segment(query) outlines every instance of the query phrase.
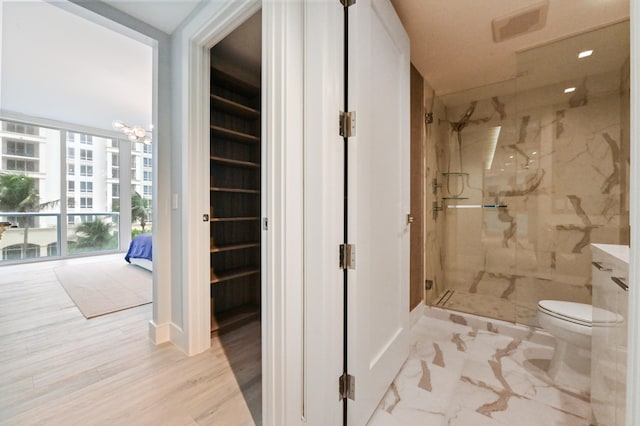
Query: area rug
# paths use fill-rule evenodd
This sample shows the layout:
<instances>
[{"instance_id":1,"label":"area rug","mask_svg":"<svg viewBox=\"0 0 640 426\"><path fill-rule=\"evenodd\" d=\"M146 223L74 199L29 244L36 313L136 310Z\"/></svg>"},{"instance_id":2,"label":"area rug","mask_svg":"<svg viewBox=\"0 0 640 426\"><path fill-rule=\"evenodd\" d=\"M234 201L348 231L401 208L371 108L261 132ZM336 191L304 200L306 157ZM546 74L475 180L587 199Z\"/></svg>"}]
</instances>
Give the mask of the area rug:
<instances>
[{"instance_id":1,"label":"area rug","mask_svg":"<svg viewBox=\"0 0 640 426\"><path fill-rule=\"evenodd\" d=\"M85 263L54 268L57 278L65 290L82 313L87 319L149 303L152 301L152 274L148 271L127 263L122 258L116 261L110 260L106 261Z\"/></svg>"}]
</instances>

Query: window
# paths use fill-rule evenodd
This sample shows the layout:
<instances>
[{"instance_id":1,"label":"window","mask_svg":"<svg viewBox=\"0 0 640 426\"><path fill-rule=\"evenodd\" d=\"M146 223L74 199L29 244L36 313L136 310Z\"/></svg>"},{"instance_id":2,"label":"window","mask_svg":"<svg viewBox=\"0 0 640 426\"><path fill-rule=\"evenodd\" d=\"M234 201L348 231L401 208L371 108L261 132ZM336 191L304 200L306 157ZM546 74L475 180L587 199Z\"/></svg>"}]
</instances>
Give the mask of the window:
<instances>
[{"instance_id":1,"label":"window","mask_svg":"<svg viewBox=\"0 0 640 426\"><path fill-rule=\"evenodd\" d=\"M112 153L111 156L111 160L112 166L119 166L119 155L115 153Z\"/></svg>"},{"instance_id":2,"label":"window","mask_svg":"<svg viewBox=\"0 0 640 426\"><path fill-rule=\"evenodd\" d=\"M75 158L75 148L71 147L68 147L67 150L67 157L68 159L72 159Z\"/></svg>"},{"instance_id":3,"label":"window","mask_svg":"<svg viewBox=\"0 0 640 426\"><path fill-rule=\"evenodd\" d=\"M38 245L29 243L26 249L26 253L23 253L23 244L16 244L8 246L2 249L3 259L6 260L16 260L24 258L33 258L39 256L40 247Z\"/></svg>"},{"instance_id":4,"label":"window","mask_svg":"<svg viewBox=\"0 0 640 426\"><path fill-rule=\"evenodd\" d=\"M111 177L116 179L119 178L119 168L117 167L112 167L111 172Z\"/></svg>"},{"instance_id":5,"label":"window","mask_svg":"<svg viewBox=\"0 0 640 426\"><path fill-rule=\"evenodd\" d=\"M68 187L67 191L70 192L74 192L75 190L75 181L68 181Z\"/></svg>"},{"instance_id":6,"label":"window","mask_svg":"<svg viewBox=\"0 0 640 426\"><path fill-rule=\"evenodd\" d=\"M82 176L86 176L90 177L93 176L93 166L87 165L81 165L80 170L80 175Z\"/></svg>"},{"instance_id":7,"label":"window","mask_svg":"<svg viewBox=\"0 0 640 426\"><path fill-rule=\"evenodd\" d=\"M148 171L144 171L144 180L147 181L151 181L152 179L152 172Z\"/></svg>"},{"instance_id":8,"label":"window","mask_svg":"<svg viewBox=\"0 0 640 426\"><path fill-rule=\"evenodd\" d=\"M93 182L81 181L80 184L80 192L87 193L92 193L93 191Z\"/></svg>"},{"instance_id":9,"label":"window","mask_svg":"<svg viewBox=\"0 0 640 426\"><path fill-rule=\"evenodd\" d=\"M150 168L154 165L153 164L152 158L145 157L144 159L143 157L143 166L146 167Z\"/></svg>"},{"instance_id":10,"label":"window","mask_svg":"<svg viewBox=\"0 0 640 426\"><path fill-rule=\"evenodd\" d=\"M151 196L152 194L152 186L146 185L145 185L143 189L143 194L147 196Z\"/></svg>"},{"instance_id":11,"label":"window","mask_svg":"<svg viewBox=\"0 0 640 426\"><path fill-rule=\"evenodd\" d=\"M68 198L67 201L67 207L71 209L75 208L75 198Z\"/></svg>"},{"instance_id":12,"label":"window","mask_svg":"<svg viewBox=\"0 0 640 426\"><path fill-rule=\"evenodd\" d=\"M70 225L74 225L75 223L75 216L71 215L68 215L67 218L67 223Z\"/></svg>"},{"instance_id":13,"label":"window","mask_svg":"<svg viewBox=\"0 0 640 426\"><path fill-rule=\"evenodd\" d=\"M92 145L92 136L90 135L84 134L80 134L80 143L83 144L88 145Z\"/></svg>"},{"instance_id":14,"label":"window","mask_svg":"<svg viewBox=\"0 0 640 426\"><path fill-rule=\"evenodd\" d=\"M7 141L7 155L11 155L27 157L35 157L35 143L29 143L14 141Z\"/></svg>"},{"instance_id":15,"label":"window","mask_svg":"<svg viewBox=\"0 0 640 426\"><path fill-rule=\"evenodd\" d=\"M112 183L112 196L115 197L119 197L120 193L120 188L119 184L115 183Z\"/></svg>"},{"instance_id":16,"label":"window","mask_svg":"<svg viewBox=\"0 0 640 426\"><path fill-rule=\"evenodd\" d=\"M32 135L38 135L37 127L22 124L14 123L5 123L5 127L6 131L14 133L18 133Z\"/></svg>"},{"instance_id":17,"label":"window","mask_svg":"<svg viewBox=\"0 0 640 426\"><path fill-rule=\"evenodd\" d=\"M83 160L92 161L93 159L93 154L92 150L86 149L80 149L80 159Z\"/></svg>"},{"instance_id":18,"label":"window","mask_svg":"<svg viewBox=\"0 0 640 426\"><path fill-rule=\"evenodd\" d=\"M93 199L90 197L81 197L80 200L80 208L84 208L89 209L93 208Z\"/></svg>"},{"instance_id":19,"label":"window","mask_svg":"<svg viewBox=\"0 0 640 426\"><path fill-rule=\"evenodd\" d=\"M53 242L47 245L47 256L58 256L57 242Z\"/></svg>"},{"instance_id":20,"label":"window","mask_svg":"<svg viewBox=\"0 0 640 426\"><path fill-rule=\"evenodd\" d=\"M149 154L153 153L152 152L152 145L143 144L143 152Z\"/></svg>"},{"instance_id":21,"label":"window","mask_svg":"<svg viewBox=\"0 0 640 426\"><path fill-rule=\"evenodd\" d=\"M37 166L36 161L22 160L6 159L6 169L9 170L16 171L37 172L38 167Z\"/></svg>"},{"instance_id":22,"label":"window","mask_svg":"<svg viewBox=\"0 0 640 426\"><path fill-rule=\"evenodd\" d=\"M68 164L68 169L67 174L73 176L71 175L75 175L75 165L73 164Z\"/></svg>"}]
</instances>

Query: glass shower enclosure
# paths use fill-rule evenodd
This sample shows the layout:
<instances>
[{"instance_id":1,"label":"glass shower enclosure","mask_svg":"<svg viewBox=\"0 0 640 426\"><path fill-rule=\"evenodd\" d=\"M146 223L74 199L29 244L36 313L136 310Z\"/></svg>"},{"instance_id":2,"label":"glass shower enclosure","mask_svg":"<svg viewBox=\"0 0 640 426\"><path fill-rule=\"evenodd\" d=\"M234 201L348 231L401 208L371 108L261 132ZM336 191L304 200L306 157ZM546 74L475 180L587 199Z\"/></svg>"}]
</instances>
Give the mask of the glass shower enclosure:
<instances>
[{"instance_id":1,"label":"glass shower enclosure","mask_svg":"<svg viewBox=\"0 0 640 426\"><path fill-rule=\"evenodd\" d=\"M536 326L537 301L547 299L591 303L591 243L629 244L629 22L625 21L573 37L517 53L517 77L512 80L440 97L446 115L435 120L430 143L436 144L438 169L434 188L436 223L444 236L440 249L441 283L435 287L434 305L518 323Z\"/></svg>"}]
</instances>

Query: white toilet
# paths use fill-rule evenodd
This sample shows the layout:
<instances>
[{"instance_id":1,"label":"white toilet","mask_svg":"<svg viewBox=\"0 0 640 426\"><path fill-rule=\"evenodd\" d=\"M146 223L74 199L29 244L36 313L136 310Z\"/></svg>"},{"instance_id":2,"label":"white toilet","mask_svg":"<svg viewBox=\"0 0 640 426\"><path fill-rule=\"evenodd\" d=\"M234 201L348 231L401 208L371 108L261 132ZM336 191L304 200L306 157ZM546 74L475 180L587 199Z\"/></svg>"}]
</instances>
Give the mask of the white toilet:
<instances>
[{"instance_id":1,"label":"white toilet","mask_svg":"<svg viewBox=\"0 0 640 426\"><path fill-rule=\"evenodd\" d=\"M548 373L557 386L586 394L590 393L591 351L591 344L592 326L610 326L615 325L618 315L607 311L599 312L596 317L603 320L593 323L593 307L589 304L552 300L540 300L538 304L538 323L556 339L555 350L549 368Z\"/></svg>"}]
</instances>

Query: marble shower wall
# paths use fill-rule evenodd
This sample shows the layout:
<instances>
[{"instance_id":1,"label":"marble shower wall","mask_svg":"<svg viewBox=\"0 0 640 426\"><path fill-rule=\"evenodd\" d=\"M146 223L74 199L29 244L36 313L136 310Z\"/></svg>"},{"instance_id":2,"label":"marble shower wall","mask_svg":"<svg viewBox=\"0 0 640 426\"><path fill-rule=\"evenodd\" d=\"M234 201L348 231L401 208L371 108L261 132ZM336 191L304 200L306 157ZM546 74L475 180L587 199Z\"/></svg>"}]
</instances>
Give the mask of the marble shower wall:
<instances>
[{"instance_id":1,"label":"marble shower wall","mask_svg":"<svg viewBox=\"0 0 640 426\"><path fill-rule=\"evenodd\" d=\"M438 193L438 202L448 195L458 194L462 185L461 200L445 200L440 217L427 227L428 252L438 287L438 297L445 290L454 290L451 307L505 320L536 326L535 313L538 300L549 298L591 303L590 243L628 244L629 132L629 76L627 63L616 71L587 77L573 94L561 96L560 85L517 91L517 80L451 97L456 105L447 105L446 114L448 122L434 123L431 132L438 134L428 139L428 176L444 179L443 190ZM458 133L454 128L471 106L475 106L470 119ZM448 170L467 174L442 176ZM478 312L478 306L485 306L486 312ZM462 169L459 165L458 155L462 156Z\"/></svg>"}]
</instances>

